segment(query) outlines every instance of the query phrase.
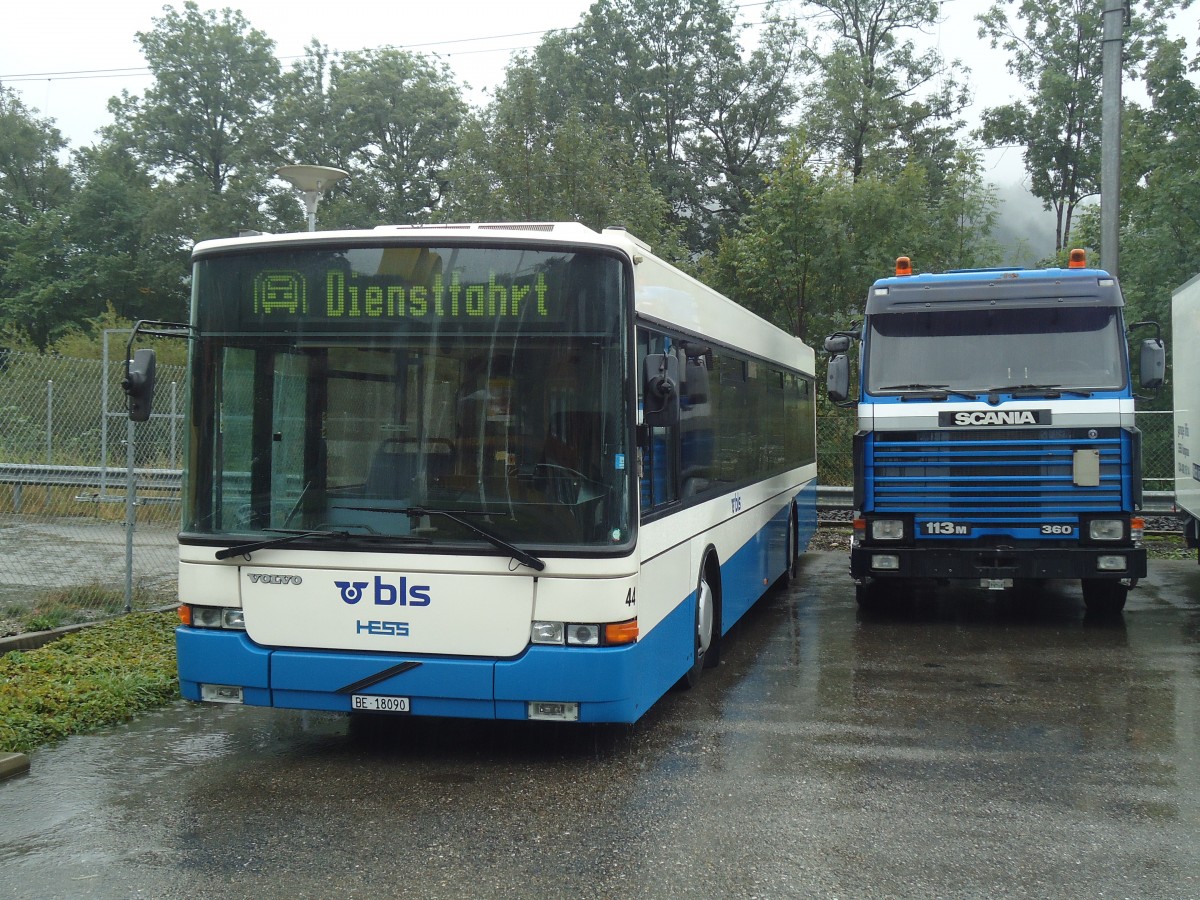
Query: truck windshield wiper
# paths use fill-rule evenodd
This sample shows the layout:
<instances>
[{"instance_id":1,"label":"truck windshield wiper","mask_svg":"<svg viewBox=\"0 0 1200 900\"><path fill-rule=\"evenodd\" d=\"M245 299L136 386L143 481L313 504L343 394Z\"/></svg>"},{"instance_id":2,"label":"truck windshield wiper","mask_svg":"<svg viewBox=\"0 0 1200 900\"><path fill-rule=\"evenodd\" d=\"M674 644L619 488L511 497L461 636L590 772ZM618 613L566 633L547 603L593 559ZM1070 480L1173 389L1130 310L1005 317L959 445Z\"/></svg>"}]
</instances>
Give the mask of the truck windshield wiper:
<instances>
[{"instance_id":1,"label":"truck windshield wiper","mask_svg":"<svg viewBox=\"0 0 1200 900\"><path fill-rule=\"evenodd\" d=\"M544 570L546 564L542 559L514 545L492 532L464 517L476 516L499 515L494 512L486 510L449 510L418 506L397 508L356 506L347 508L361 511L395 513L417 518L428 516L439 516L449 519L462 526L495 547L508 553L520 563L538 571Z\"/></svg>"},{"instance_id":2,"label":"truck windshield wiper","mask_svg":"<svg viewBox=\"0 0 1200 900\"><path fill-rule=\"evenodd\" d=\"M289 531L284 529L266 529L264 530L281 533L281 537L245 542L217 551L214 558L221 560L241 555L248 555L257 550L286 544L308 538L337 538L348 539L353 537L374 538L383 538L394 541L429 543L428 539L416 536L367 534L359 535L343 530L338 531L326 530Z\"/></svg>"},{"instance_id":3,"label":"truck windshield wiper","mask_svg":"<svg viewBox=\"0 0 1200 900\"><path fill-rule=\"evenodd\" d=\"M986 393L1010 393L1015 396L1019 394L1029 396L1040 396L1052 399L1066 393L1086 397L1092 396L1092 392L1084 390L1065 388L1061 385L1055 384L1034 384L1030 383L989 388Z\"/></svg>"},{"instance_id":4,"label":"truck windshield wiper","mask_svg":"<svg viewBox=\"0 0 1200 900\"><path fill-rule=\"evenodd\" d=\"M881 387L876 389L882 391L916 391L925 392L936 395L944 399L951 395L973 400L977 398L978 394L955 390L944 384L909 383Z\"/></svg>"}]
</instances>

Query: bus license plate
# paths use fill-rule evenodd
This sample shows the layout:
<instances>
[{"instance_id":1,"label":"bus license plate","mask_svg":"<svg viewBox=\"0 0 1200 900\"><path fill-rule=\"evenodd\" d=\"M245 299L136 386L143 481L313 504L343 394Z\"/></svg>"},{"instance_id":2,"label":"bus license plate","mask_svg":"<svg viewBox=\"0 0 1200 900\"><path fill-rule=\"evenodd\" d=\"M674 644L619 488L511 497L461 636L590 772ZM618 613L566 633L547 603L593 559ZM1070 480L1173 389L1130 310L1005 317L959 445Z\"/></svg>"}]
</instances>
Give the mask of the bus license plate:
<instances>
[{"instance_id":1,"label":"bus license plate","mask_svg":"<svg viewBox=\"0 0 1200 900\"><path fill-rule=\"evenodd\" d=\"M357 695L352 695L352 711L361 711L401 713L411 713L410 698L397 696Z\"/></svg>"}]
</instances>

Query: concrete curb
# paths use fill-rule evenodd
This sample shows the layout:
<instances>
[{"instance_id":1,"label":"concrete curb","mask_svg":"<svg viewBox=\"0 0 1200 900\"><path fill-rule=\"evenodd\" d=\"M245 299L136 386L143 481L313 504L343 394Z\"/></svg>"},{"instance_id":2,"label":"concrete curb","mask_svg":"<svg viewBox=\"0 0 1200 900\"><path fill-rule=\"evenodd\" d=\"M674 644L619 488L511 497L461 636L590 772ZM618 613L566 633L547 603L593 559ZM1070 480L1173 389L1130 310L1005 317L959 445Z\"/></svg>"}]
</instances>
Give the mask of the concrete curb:
<instances>
[{"instance_id":1,"label":"concrete curb","mask_svg":"<svg viewBox=\"0 0 1200 900\"><path fill-rule=\"evenodd\" d=\"M30 765L29 757L22 753L0 753L0 781L28 772Z\"/></svg>"},{"instance_id":2,"label":"concrete curb","mask_svg":"<svg viewBox=\"0 0 1200 900\"><path fill-rule=\"evenodd\" d=\"M33 632L25 632L18 635L6 637L0 637L0 656L15 650L27 650L36 649L67 635L107 621L112 621L112 618L74 624L50 630ZM178 608L179 603L172 603L165 606L149 610L138 610L138 612L167 612Z\"/></svg>"},{"instance_id":3,"label":"concrete curb","mask_svg":"<svg viewBox=\"0 0 1200 900\"><path fill-rule=\"evenodd\" d=\"M35 649L71 633L79 631L96 623L80 623L46 631L26 632L13 636L0 638L0 657L10 651Z\"/></svg>"}]
</instances>

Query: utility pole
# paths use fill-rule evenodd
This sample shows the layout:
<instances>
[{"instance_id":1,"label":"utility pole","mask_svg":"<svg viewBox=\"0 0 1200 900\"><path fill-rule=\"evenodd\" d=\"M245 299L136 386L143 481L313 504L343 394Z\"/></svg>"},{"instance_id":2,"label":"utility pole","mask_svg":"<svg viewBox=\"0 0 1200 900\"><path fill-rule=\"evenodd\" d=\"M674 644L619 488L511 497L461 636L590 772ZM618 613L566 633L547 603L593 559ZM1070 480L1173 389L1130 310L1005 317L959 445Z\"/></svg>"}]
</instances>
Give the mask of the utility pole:
<instances>
[{"instance_id":1,"label":"utility pole","mask_svg":"<svg viewBox=\"0 0 1200 900\"><path fill-rule=\"evenodd\" d=\"M1128 0L1105 0L1103 15L1101 174L1101 267L1114 276L1119 276L1119 227L1120 155L1122 84L1123 30L1129 23Z\"/></svg>"}]
</instances>

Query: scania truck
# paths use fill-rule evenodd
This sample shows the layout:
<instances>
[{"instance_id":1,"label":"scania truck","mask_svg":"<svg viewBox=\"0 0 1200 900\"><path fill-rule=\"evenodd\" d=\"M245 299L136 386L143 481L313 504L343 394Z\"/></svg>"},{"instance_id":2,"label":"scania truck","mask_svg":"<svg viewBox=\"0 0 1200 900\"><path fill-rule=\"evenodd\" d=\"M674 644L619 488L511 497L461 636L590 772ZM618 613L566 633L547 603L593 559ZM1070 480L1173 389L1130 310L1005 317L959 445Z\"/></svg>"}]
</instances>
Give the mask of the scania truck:
<instances>
[{"instance_id":1,"label":"scania truck","mask_svg":"<svg viewBox=\"0 0 1200 900\"><path fill-rule=\"evenodd\" d=\"M1083 251L1072 251L1068 268L963 270L914 275L908 258L899 258L895 275L877 280L870 288L861 325L829 336L828 396L837 404L857 405L850 568L860 603L887 603L918 584L967 583L991 590L1022 589L1052 579L1079 579L1087 610L1108 615L1123 610L1128 591L1147 571L1142 538L1141 440L1134 419L1134 398L1121 291L1116 277L1088 265ZM1142 389L1155 389L1163 377L1166 349L1157 335L1142 341L1139 364ZM852 399L849 354L853 341L861 341L856 396Z\"/></svg>"}]
</instances>

